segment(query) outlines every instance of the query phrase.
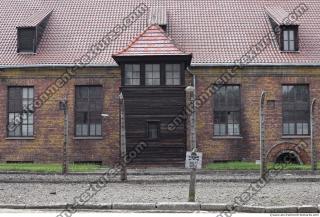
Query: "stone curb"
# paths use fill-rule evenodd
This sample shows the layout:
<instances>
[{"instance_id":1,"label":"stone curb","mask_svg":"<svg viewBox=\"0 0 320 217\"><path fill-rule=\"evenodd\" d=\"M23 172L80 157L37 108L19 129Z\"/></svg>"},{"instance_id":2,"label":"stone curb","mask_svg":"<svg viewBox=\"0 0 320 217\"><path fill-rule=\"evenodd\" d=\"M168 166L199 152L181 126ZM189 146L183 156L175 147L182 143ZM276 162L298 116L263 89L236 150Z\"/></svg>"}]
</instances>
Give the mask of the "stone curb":
<instances>
[{"instance_id":1,"label":"stone curb","mask_svg":"<svg viewBox=\"0 0 320 217\"><path fill-rule=\"evenodd\" d=\"M189 210L193 211L200 210L200 203L194 202L159 202L157 203L156 204L156 208L160 210Z\"/></svg>"},{"instance_id":2,"label":"stone curb","mask_svg":"<svg viewBox=\"0 0 320 217\"><path fill-rule=\"evenodd\" d=\"M81 184L94 183L96 182L96 180L91 180L86 179L82 180L65 180L61 179L57 180L51 179L31 179L33 180L28 179L12 180L14 179L2 180L0 178L0 183L48 183L52 184L77 183ZM190 180L186 178L187 179L158 179L160 180L154 179L153 180L147 179L133 179L125 181L115 180L111 180L107 182L109 183L120 183L143 184L147 184L170 183L188 183L191 181ZM208 179L203 179L199 178L201 179L197 179L197 183L227 182L240 183L251 183L256 182L260 179L256 178L238 178L220 179L212 178L214 179L206 178ZM270 179L272 183L273 182L282 183L305 182L320 182L320 178L279 178L275 179Z\"/></svg>"},{"instance_id":3,"label":"stone curb","mask_svg":"<svg viewBox=\"0 0 320 217\"><path fill-rule=\"evenodd\" d=\"M156 209L156 203L113 203L112 205L112 209L127 210L152 210Z\"/></svg>"},{"instance_id":4,"label":"stone curb","mask_svg":"<svg viewBox=\"0 0 320 217\"><path fill-rule=\"evenodd\" d=\"M184 211L203 211L226 212L232 209L232 212L255 213L320 213L320 206L313 205L293 206L275 206L271 207L253 206L247 206L249 205L233 207L232 205L224 204L208 203L186 202L168 202L146 203L118 203L92 204L79 205L77 209L81 210L85 209L88 210L92 209L97 210L108 210L112 209L117 210L143 210ZM69 205L67 204L36 205L14 204L0 204L0 209L50 209L63 210Z\"/></svg>"},{"instance_id":5,"label":"stone curb","mask_svg":"<svg viewBox=\"0 0 320 217\"><path fill-rule=\"evenodd\" d=\"M219 174L236 175L245 175L250 174L259 175L259 170L199 170L198 169L197 174L204 175ZM189 175L191 171L185 170L187 171L139 171L130 171L130 168L128 171L128 175L142 176L147 175ZM62 175L61 173L49 173L29 172L7 171L0 171L0 175L3 174L24 175ZM320 175L320 171L312 172L313 171L301 170L284 170L279 173L282 174L289 174L287 173L294 175ZM82 176L89 175L102 175L106 172L104 171L100 172L79 172L69 173L67 174L71 176L84 175Z\"/></svg>"},{"instance_id":6,"label":"stone curb","mask_svg":"<svg viewBox=\"0 0 320 217\"><path fill-rule=\"evenodd\" d=\"M320 207L311 205L305 205L298 207L298 212L301 213L316 213L320 212Z\"/></svg>"},{"instance_id":7,"label":"stone curb","mask_svg":"<svg viewBox=\"0 0 320 217\"><path fill-rule=\"evenodd\" d=\"M243 206L239 206L235 207L235 211L238 212L253 213L264 213L266 212L266 208L265 207L253 206L249 206L245 205Z\"/></svg>"},{"instance_id":8,"label":"stone curb","mask_svg":"<svg viewBox=\"0 0 320 217\"><path fill-rule=\"evenodd\" d=\"M276 206L272 207L268 207L264 208L266 209L266 213L298 213L298 207L296 206Z\"/></svg>"}]
</instances>

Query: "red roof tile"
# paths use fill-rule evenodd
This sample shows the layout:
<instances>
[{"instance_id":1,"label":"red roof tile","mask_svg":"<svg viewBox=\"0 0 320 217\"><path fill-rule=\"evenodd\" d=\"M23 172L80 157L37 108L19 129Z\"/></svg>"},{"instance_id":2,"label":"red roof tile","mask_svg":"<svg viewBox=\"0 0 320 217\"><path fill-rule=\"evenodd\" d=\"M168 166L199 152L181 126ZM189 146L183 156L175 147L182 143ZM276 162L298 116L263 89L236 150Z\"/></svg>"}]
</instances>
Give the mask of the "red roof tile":
<instances>
[{"instance_id":1,"label":"red roof tile","mask_svg":"<svg viewBox=\"0 0 320 217\"><path fill-rule=\"evenodd\" d=\"M17 27L34 27L38 25L39 23L50 15L52 11L52 9L40 9L40 10L35 12L34 14L29 17L28 17L20 23L19 23Z\"/></svg>"},{"instance_id":2,"label":"red roof tile","mask_svg":"<svg viewBox=\"0 0 320 217\"><path fill-rule=\"evenodd\" d=\"M0 5L1 12L0 39L0 65L10 66L16 65L51 64L72 64L86 52L115 26L123 22L123 18L129 15L139 3L135 0L5 0L1 0ZM168 21L167 33L183 51L193 54L192 64L221 64L232 63L246 53L267 34L272 30L265 7L272 5L277 5L287 12L290 12L302 2L298 0L170 0L143 0L149 8L162 7L166 9ZM253 63L306 64L320 64L320 0L303 0L308 7L308 11L299 19L299 52L293 53L281 52L275 42L254 59ZM25 55L17 53L16 28L22 21L36 13L40 8L52 8L53 10L35 55ZM147 27L149 11L129 27L98 56L90 64L116 64L112 57L114 53L127 46L129 42Z\"/></svg>"},{"instance_id":3,"label":"red roof tile","mask_svg":"<svg viewBox=\"0 0 320 217\"><path fill-rule=\"evenodd\" d=\"M283 8L278 5L273 5L269 6L266 6L266 12L270 18L271 18L279 25L298 25L298 21L288 19L289 15L289 12L285 11ZM289 22L286 22L287 21Z\"/></svg>"},{"instance_id":4,"label":"red roof tile","mask_svg":"<svg viewBox=\"0 0 320 217\"><path fill-rule=\"evenodd\" d=\"M184 52L177 47L174 43L171 38L167 36L165 32L160 26L154 24L149 26L138 36L124 49L113 55L116 56L150 56L173 55L191 55Z\"/></svg>"}]
</instances>

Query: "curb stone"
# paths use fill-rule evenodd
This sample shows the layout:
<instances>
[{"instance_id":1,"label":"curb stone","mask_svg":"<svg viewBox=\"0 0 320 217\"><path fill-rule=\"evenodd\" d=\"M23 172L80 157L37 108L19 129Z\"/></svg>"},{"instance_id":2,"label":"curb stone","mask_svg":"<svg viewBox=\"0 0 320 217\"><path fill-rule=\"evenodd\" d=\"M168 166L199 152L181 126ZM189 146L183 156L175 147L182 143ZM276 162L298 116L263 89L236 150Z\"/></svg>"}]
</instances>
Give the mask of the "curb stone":
<instances>
[{"instance_id":1,"label":"curb stone","mask_svg":"<svg viewBox=\"0 0 320 217\"><path fill-rule=\"evenodd\" d=\"M112 205L112 209L129 210L149 210L156 209L156 203L113 203Z\"/></svg>"},{"instance_id":2,"label":"curb stone","mask_svg":"<svg viewBox=\"0 0 320 217\"><path fill-rule=\"evenodd\" d=\"M298 212L301 213L318 213L319 211L319 210L318 206L308 205L304 205L299 207L298 208Z\"/></svg>"},{"instance_id":3,"label":"curb stone","mask_svg":"<svg viewBox=\"0 0 320 217\"><path fill-rule=\"evenodd\" d=\"M0 209L25 209L26 205L24 204L0 204Z\"/></svg>"},{"instance_id":4,"label":"curb stone","mask_svg":"<svg viewBox=\"0 0 320 217\"><path fill-rule=\"evenodd\" d=\"M25 205L23 209L66 209L66 208L68 204L52 204L48 205Z\"/></svg>"},{"instance_id":5,"label":"curb stone","mask_svg":"<svg viewBox=\"0 0 320 217\"><path fill-rule=\"evenodd\" d=\"M195 210L200 210L200 203L194 202L163 202L159 202L157 203L156 204L156 208L160 210Z\"/></svg>"},{"instance_id":6,"label":"curb stone","mask_svg":"<svg viewBox=\"0 0 320 217\"><path fill-rule=\"evenodd\" d=\"M265 209L266 213L297 213L298 211L298 207L294 206L276 206L272 207L266 207Z\"/></svg>"},{"instance_id":7,"label":"curb stone","mask_svg":"<svg viewBox=\"0 0 320 217\"><path fill-rule=\"evenodd\" d=\"M200 205L200 209L206 211L228 211L227 206L227 204L218 204L208 203L204 203Z\"/></svg>"},{"instance_id":8,"label":"curb stone","mask_svg":"<svg viewBox=\"0 0 320 217\"><path fill-rule=\"evenodd\" d=\"M97 204L87 203L78 207L80 208L78 209L112 209L112 204L110 203L105 203Z\"/></svg>"},{"instance_id":9,"label":"curb stone","mask_svg":"<svg viewBox=\"0 0 320 217\"><path fill-rule=\"evenodd\" d=\"M254 213L264 213L266 212L266 208L258 206L251 206L245 205L243 206L239 206L235 207L235 211L238 212Z\"/></svg>"},{"instance_id":10,"label":"curb stone","mask_svg":"<svg viewBox=\"0 0 320 217\"><path fill-rule=\"evenodd\" d=\"M108 209L121 210L159 210L178 211L201 211L199 210L208 211L224 212L229 211L235 212L258 213L319 213L320 209L320 205L303 205L298 207L296 206L276 206L272 207L252 206L247 205L245 206L239 206L233 207L232 205L224 204L205 203L201 204L196 202L169 202L147 203L122 203L109 203L93 204L91 203L77 206L77 209L89 209L104 210ZM61 204L39 205L12 204L11 204L0 204L0 209L57 209L62 210L73 204Z\"/></svg>"}]
</instances>

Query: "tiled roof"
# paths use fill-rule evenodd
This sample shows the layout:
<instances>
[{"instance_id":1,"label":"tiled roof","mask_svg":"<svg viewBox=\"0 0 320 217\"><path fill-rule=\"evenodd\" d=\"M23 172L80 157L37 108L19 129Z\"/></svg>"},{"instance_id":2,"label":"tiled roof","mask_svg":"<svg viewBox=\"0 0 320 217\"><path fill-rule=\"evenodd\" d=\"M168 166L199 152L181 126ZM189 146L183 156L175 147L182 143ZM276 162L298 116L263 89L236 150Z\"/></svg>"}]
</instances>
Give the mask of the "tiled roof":
<instances>
[{"instance_id":1,"label":"tiled roof","mask_svg":"<svg viewBox=\"0 0 320 217\"><path fill-rule=\"evenodd\" d=\"M165 32L160 26L154 24L149 26L138 36L124 49L119 52L114 54L114 56L153 56L174 55L189 55L178 48L174 43L171 38L167 36Z\"/></svg>"},{"instance_id":2,"label":"tiled roof","mask_svg":"<svg viewBox=\"0 0 320 217\"><path fill-rule=\"evenodd\" d=\"M289 16L289 12L285 11L283 8L278 5L271 5L266 7L266 11L269 17L273 19L278 25L298 25L298 21L287 19ZM287 23L286 21L292 21Z\"/></svg>"},{"instance_id":3,"label":"tiled roof","mask_svg":"<svg viewBox=\"0 0 320 217\"><path fill-rule=\"evenodd\" d=\"M19 27L34 27L38 25L39 23L50 15L52 11L52 9L39 9L41 10L37 11L29 17L28 17L16 26Z\"/></svg>"},{"instance_id":4,"label":"tiled roof","mask_svg":"<svg viewBox=\"0 0 320 217\"><path fill-rule=\"evenodd\" d=\"M72 64L83 55L115 26L122 23L124 18L129 15L140 2L135 0L7 0L1 0L0 5L1 12L0 27L0 65L10 66L16 65L53 64ZM162 7L166 9L168 22L167 33L183 51L193 54L192 64L225 64L232 63L246 53L268 33L272 30L266 10L271 5L276 5L289 13L300 4L301 0L168 0L145 0L143 1L149 8ZM262 52L258 57L254 59L252 63L289 64L320 64L320 0L303 0L308 7L308 11L299 19L299 52L291 53L280 52L277 43L274 43ZM52 12L37 50L37 55L17 54L16 28L21 22L43 8L53 8ZM137 37L148 25L148 11L128 28L99 55L90 64L96 64L117 65L111 55L127 46L133 38Z\"/></svg>"}]
</instances>

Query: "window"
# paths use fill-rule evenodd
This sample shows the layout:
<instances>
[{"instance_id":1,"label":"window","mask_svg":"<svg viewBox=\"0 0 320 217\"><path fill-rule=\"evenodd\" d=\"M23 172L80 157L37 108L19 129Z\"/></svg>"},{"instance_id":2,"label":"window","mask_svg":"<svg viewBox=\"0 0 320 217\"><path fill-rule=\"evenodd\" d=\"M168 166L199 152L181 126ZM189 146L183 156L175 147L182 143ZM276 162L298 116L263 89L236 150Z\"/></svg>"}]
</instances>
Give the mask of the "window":
<instances>
[{"instance_id":1,"label":"window","mask_svg":"<svg viewBox=\"0 0 320 217\"><path fill-rule=\"evenodd\" d=\"M8 90L8 137L32 137L34 133L34 118L33 105L34 91L33 87L9 87Z\"/></svg>"},{"instance_id":2,"label":"window","mask_svg":"<svg viewBox=\"0 0 320 217\"><path fill-rule=\"evenodd\" d=\"M160 135L159 137L160 131L160 122L158 121L148 121L147 124L147 135L148 139L159 139Z\"/></svg>"},{"instance_id":3,"label":"window","mask_svg":"<svg viewBox=\"0 0 320 217\"><path fill-rule=\"evenodd\" d=\"M309 100L309 89L308 85L283 85L282 89L283 95L283 135L309 135L309 122L310 118L309 117L310 113Z\"/></svg>"},{"instance_id":4,"label":"window","mask_svg":"<svg viewBox=\"0 0 320 217\"><path fill-rule=\"evenodd\" d=\"M140 85L140 65L138 64L125 64L125 73L124 75L125 85Z\"/></svg>"},{"instance_id":5,"label":"window","mask_svg":"<svg viewBox=\"0 0 320 217\"><path fill-rule=\"evenodd\" d=\"M284 30L283 33L283 50L286 51L295 51L295 43L294 30Z\"/></svg>"},{"instance_id":6,"label":"window","mask_svg":"<svg viewBox=\"0 0 320 217\"><path fill-rule=\"evenodd\" d=\"M145 67L145 84L148 85L160 85L160 65L158 64L146 64Z\"/></svg>"},{"instance_id":7,"label":"window","mask_svg":"<svg viewBox=\"0 0 320 217\"><path fill-rule=\"evenodd\" d=\"M240 85L223 85L214 95L214 136L236 136L240 135L240 111L241 107L240 100Z\"/></svg>"},{"instance_id":8,"label":"window","mask_svg":"<svg viewBox=\"0 0 320 217\"><path fill-rule=\"evenodd\" d=\"M18 52L35 52L36 38L36 33L35 28L18 28Z\"/></svg>"},{"instance_id":9,"label":"window","mask_svg":"<svg viewBox=\"0 0 320 217\"><path fill-rule=\"evenodd\" d=\"M284 26L282 27L281 40L281 50L284 51L297 51L299 50L298 37L298 26Z\"/></svg>"},{"instance_id":10,"label":"window","mask_svg":"<svg viewBox=\"0 0 320 217\"><path fill-rule=\"evenodd\" d=\"M102 136L102 130L101 128L102 124L102 117L101 117L103 105L103 88L100 86L76 86L76 104L75 113L76 111L75 117L76 127L75 132L76 130L76 136L84 137L89 136Z\"/></svg>"},{"instance_id":11,"label":"window","mask_svg":"<svg viewBox=\"0 0 320 217\"><path fill-rule=\"evenodd\" d=\"M167 64L166 63L165 68L166 85L181 85L181 79L180 74L181 76L180 64Z\"/></svg>"}]
</instances>

